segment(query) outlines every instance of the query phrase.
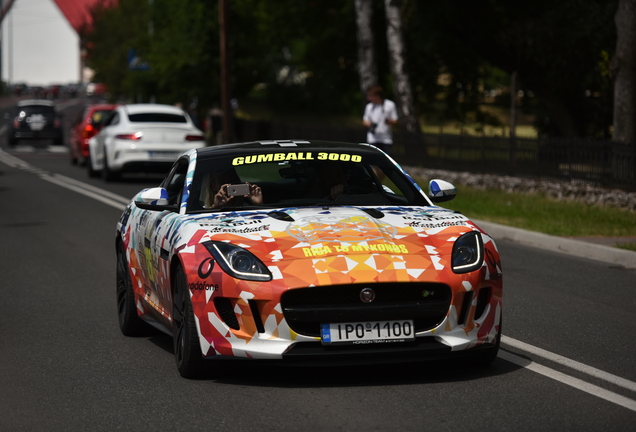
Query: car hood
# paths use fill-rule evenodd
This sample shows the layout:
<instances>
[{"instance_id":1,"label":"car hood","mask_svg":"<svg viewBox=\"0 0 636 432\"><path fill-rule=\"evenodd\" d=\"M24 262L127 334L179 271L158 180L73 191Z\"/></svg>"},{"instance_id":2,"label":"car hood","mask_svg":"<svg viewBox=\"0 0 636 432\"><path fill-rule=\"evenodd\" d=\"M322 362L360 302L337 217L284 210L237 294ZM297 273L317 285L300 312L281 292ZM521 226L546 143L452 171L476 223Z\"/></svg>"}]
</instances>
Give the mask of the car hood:
<instances>
[{"instance_id":1,"label":"car hood","mask_svg":"<svg viewBox=\"0 0 636 432\"><path fill-rule=\"evenodd\" d=\"M196 217L196 223L207 232L200 240L215 240L232 242L248 249L266 263L289 259L312 258L333 255L381 254L388 255L446 255L451 253L454 240L463 233L478 229L463 214L437 207L426 207L382 207L376 208L354 207L333 207L291 208L265 212L260 211L254 212L219 213Z\"/></svg>"}]
</instances>

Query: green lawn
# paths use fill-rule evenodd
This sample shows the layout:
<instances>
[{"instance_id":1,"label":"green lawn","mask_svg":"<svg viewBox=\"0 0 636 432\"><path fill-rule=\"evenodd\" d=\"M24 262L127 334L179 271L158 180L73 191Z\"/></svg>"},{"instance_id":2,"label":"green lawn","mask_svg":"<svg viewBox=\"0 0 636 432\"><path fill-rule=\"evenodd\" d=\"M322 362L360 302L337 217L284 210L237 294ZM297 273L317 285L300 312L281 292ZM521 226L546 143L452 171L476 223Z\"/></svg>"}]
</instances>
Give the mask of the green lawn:
<instances>
[{"instance_id":1,"label":"green lawn","mask_svg":"<svg viewBox=\"0 0 636 432\"><path fill-rule=\"evenodd\" d=\"M636 236L636 212L609 207L593 206L577 202L558 201L536 194L509 193L497 190L480 190L459 185L457 197L451 201L439 204L443 207L459 211L469 217L558 236L573 237L584 237L605 236L609 237L628 236ZM636 250L636 243L622 246L627 249ZM426 185L428 182L418 180L419 185Z\"/></svg>"}]
</instances>

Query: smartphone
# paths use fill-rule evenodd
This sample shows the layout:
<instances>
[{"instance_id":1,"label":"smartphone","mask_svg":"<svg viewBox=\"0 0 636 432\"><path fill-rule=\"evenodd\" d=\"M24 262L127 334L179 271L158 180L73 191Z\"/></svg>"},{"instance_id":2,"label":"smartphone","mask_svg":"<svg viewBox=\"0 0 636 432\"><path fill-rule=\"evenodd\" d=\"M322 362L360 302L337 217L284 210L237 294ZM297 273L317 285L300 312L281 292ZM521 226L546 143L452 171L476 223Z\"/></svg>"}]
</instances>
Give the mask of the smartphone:
<instances>
[{"instance_id":1,"label":"smartphone","mask_svg":"<svg viewBox=\"0 0 636 432\"><path fill-rule=\"evenodd\" d=\"M248 184L232 184L227 186L228 197L229 196L241 196L250 195L250 185Z\"/></svg>"}]
</instances>

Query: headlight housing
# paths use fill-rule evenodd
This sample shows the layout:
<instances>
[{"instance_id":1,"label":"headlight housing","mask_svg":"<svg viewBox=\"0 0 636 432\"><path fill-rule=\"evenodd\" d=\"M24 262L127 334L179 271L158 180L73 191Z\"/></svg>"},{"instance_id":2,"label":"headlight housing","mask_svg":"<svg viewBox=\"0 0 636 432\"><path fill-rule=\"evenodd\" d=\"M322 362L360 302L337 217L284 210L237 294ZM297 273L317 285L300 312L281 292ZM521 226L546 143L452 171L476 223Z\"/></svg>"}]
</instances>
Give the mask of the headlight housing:
<instances>
[{"instance_id":1,"label":"headlight housing","mask_svg":"<svg viewBox=\"0 0 636 432\"><path fill-rule=\"evenodd\" d=\"M245 249L230 243L215 241L204 242L205 246L222 269L229 275L238 279L257 281L270 281L272 277L271 273L263 263L252 253Z\"/></svg>"},{"instance_id":2,"label":"headlight housing","mask_svg":"<svg viewBox=\"0 0 636 432\"><path fill-rule=\"evenodd\" d=\"M467 273L478 269L482 266L484 257L483 242L480 232L473 231L460 236L455 242L452 253L452 271L458 274Z\"/></svg>"}]
</instances>

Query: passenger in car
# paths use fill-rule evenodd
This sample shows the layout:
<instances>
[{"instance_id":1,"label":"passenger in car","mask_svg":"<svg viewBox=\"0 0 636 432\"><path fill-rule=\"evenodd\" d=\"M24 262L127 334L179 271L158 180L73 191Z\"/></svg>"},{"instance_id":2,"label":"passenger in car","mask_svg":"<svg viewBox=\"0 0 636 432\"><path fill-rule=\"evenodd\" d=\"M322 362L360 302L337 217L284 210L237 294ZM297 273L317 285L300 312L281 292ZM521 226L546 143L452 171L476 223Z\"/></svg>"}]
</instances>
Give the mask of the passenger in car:
<instances>
[{"instance_id":1,"label":"passenger in car","mask_svg":"<svg viewBox=\"0 0 636 432\"><path fill-rule=\"evenodd\" d=\"M263 204L263 197L261 189L258 185L245 182L250 188L250 194L242 196L230 196L228 193L228 186L234 184L241 184L242 182L233 168L217 171L209 174L209 180L207 184L207 190L205 195L204 208L216 209L228 206L241 206L245 204L259 205Z\"/></svg>"}]
</instances>

